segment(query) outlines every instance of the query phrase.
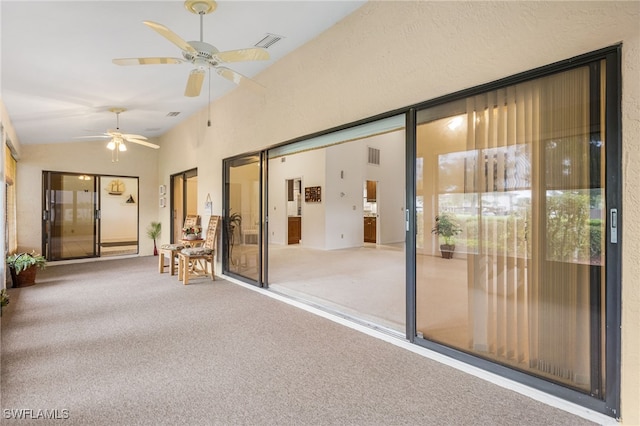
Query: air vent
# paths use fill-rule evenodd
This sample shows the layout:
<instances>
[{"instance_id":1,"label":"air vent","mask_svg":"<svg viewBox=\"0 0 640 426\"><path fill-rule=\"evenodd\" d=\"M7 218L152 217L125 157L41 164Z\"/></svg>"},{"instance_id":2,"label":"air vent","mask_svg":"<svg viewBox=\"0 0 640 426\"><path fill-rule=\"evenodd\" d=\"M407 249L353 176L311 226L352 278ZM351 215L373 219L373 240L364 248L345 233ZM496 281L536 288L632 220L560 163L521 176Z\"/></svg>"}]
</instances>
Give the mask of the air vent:
<instances>
[{"instance_id":1,"label":"air vent","mask_svg":"<svg viewBox=\"0 0 640 426\"><path fill-rule=\"evenodd\" d=\"M170 112L166 115L169 117L174 117L179 115L181 113L179 112Z\"/></svg>"},{"instance_id":2,"label":"air vent","mask_svg":"<svg viewBox=\"0 0 640 426\"><path fill-rule=\"evenodd\" d=\"M375 148L369 147L368 148L368 164L376 165L380 165L380 150Z\"/></svg>"},{"instance_id":3,"label":"air vent","mask_svg":"<svg viewBox=\"0 0 640 426\"><path fill-rule=\"evenodd\" d=\"M282 40L283 37L273 34L267 33L265 37L255 44L254 46L264 48L268 48L279 41Z\"/></svg>"}]
</instances>

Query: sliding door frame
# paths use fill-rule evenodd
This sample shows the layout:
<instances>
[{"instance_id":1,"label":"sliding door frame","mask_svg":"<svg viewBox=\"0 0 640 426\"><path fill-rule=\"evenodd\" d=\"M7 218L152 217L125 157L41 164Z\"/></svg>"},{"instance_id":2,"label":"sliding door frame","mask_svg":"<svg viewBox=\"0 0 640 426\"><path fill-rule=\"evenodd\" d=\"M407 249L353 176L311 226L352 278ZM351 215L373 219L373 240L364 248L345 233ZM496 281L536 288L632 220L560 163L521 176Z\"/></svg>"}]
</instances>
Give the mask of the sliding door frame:
<instances>
[{"instance_id":1,"label":"sliding door frame","mask_svg":"<svg viewBox=\"0 0 640 426\"><path fill-rule=\"evenodd\" d=\"M621 148L621 45L617 45L563 61L418 104L409 108L407 120L407 201L408 215L407 256L407 337L410 342L540 390L616 418L620 418L621 304L622 215ZM604 313L606 332L604 337L605 351L605 396L588 395L547 380L541 379L482 358L416 336L416 292L415 237L417 231L415 205L409 205L416 198L415 177L417 111L422 110L490 91L590 64L602 60L606 60L605 140L606 146L605 178L607 219L606 229L606 281L605 294L606 304ZM615 214L616 225L611 222ZM414 244L408 244L411 238Z\"/></svg>"},{"instance_id":2,"label":"sliding door frame","mask_svg":"<svg viewBox=\"0 0 640 426\"><path fill-rule=\"evenodd\" d=\"M548 393L616 418L620 418L621 304L622 214L621 151L621 45L619 44L478 86L346 124L274 145L259 152L261 159L261 180L260 203L262 223L260 228L261 274L258 282L228 272L227 256L224 250L225 231L223 226L223 272L241 280L259 286L269 286L264 280L268 280L267 270L268 212L265 207L269 195L266 188L268 155L269 150L401 114L405 114L406 168L405 244L406 248L406 337L410 342L487 371ZM607 240L606 259L605 355L605 397L600 399L491 361L418 337L416 327L416 234L417 230L416 211L416 175L417 111L430 108L450 102L592 63L606 59L606 114L605 118L606 144L606 208L610 209L605 227ZM229 207L228 169L230 162L251 154L246 153L223 160L223 212L227 212ZM611 218L615 209L616 228L612 228ZM612 243L615 232L617 240Z\"/></svg>"}]
</instances>

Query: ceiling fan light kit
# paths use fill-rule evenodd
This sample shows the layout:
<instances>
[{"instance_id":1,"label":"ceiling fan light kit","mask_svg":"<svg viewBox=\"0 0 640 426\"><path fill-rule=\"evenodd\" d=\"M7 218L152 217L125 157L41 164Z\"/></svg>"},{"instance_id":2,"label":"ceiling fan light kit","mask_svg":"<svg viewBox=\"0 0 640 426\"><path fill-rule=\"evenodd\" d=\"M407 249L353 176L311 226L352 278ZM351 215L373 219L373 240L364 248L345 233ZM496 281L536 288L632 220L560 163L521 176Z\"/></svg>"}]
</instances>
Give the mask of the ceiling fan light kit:
<instances>
[{"instance_id":1,"label":"ceiling fan light kit","mask_svg":"<svg viewBox=\"0 0 640 426\"><path fill-rule=\"evenodd\" d=\"M160 57L138 58L121 58L113 59L112 62L117 65L162 65L167 64L190 63L196 67L189 75L184 95L188 97L195 97L200 96L205 70L214 69L218 75L238 85L246 86L252 89L260 91L264 88L258 83L247 77L229 68L222 66L222 64L233 62L267 60L271 57L266 49L261 47L255 47L221 52L214 46L203 41L203 16L212 12L217 8L217 3L212 0L186 0L183 5L190 12L200 16L200 40L187 42L164 25L150 21L142 22L153 30L178 47L181 51L182 58Z\"/></svg>"},{"instance_id":2,"label":"ceiling fan light kit","mask_svg":"<svg viewBox=\"0 0 640 426\"><path fill-rule=\"evenodd\" d=\"M110 141L107 143L106 148L112 151L112 162L116 162L119 161L119 152L123 152L127 151L126 141L159 150L160 146L147 141L146 137L141 135L121 133L119 126L119 115L126 110L125 108L115 107L108 110L116 114L116 130L109 130L101 135L91 136L83 136L80 138L110 138Z\"/></svg>"}]
</instances>

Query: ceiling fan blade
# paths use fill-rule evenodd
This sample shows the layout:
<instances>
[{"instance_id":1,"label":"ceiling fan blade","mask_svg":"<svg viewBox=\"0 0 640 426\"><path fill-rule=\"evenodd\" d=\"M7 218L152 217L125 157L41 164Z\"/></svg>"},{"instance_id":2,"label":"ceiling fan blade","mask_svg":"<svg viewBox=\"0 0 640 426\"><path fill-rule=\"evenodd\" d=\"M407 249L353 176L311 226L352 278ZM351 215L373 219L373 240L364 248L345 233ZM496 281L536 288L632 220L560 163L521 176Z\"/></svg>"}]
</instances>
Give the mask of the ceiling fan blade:
<instances>
[{"instance_id":1,"label":"ceiling fan blade","mask_svg":"<svg viewBox=\"0 0 640 426\"><path fill-rule=\"evenodd\" d=\"M242 49L220 52L216 53L214 56L221 62L232 62L247 61L268 60L270 57L269 53L263 48L245 48L247 49Z\"/></svg>"},{"instance_id":2,"label":"ceiling fan blade","mask_svg":"<svg viewBox=\"0 0 640 426\"><path fill-rule=\"evenodd\" d=\"M168 28L163 25L156 23L152 21L144 21L143 23L176 45L182 50L192 53L197 53L197 51L188 43Z\"/></svg>"},{"instance_id":3,"label":"ceiling fan blade","mask_svg":"<svg viewBox=\"0 0 640 426\"><path fill-rule=\"evenodd\" d=\"M147 58L121 58L113 59L112 62L117 65L129 66L130 65L145 65L168 64L179 64L184 61L178 58L164 57L149 57Z\"/></svg>"},{"instance_id":4,"label":"ceiling fan blade","mask_svg":"<svg viewBox=\"0 0 640 426\"><path fill-rule=\"evenodd\" d=\"M94 135L82 136L78 136L72 137L75 139L88 139L103 138L107 138L111 136L104 134L102 135Z\"/></svg>"},{"instance_id":5,"label":"ceiling fan blade","mask_svg":"<svg viewBox=\"0 0 640 426\"><path fill-rule=\"evenodd\" d=\"M204 79L205 75L205 70L195 69L191 71L188 79L184 95L188 97L195 97L199 96Z\"/></svg>"},{"instance_id":6,"label":"ceiling fan blade","mask_svg":"<svg viewBox=\"0 0 640 426\"><path fill-rule=\"evenodd\" d=\"M145 136L133 134L123 134L121 135L123 139L138 139L147 140L147 138Z\"/></svg>"},{"instance_id":7,"label":"ceiling fan blade","mask_svg":"<svg viewBox=\"0 0 640 426\"><path fill-rule=\"evenodd\" d=\"M249 88L253 90L261 92L264 91L265 87L253 80L235 71L228 68L219 66L215 68L216 72L221 76L241 86Z\"/></svg>"},{"instance_id":8,"label":"ceiling fan blade","mask_svg":"<svg viewBox=\"0 0 640 426\"><path fill-rule=\"evenodd\" d=\"M158 149L161 147L160 146L146 141L133 138L126 138L124 139L128 142L139 144L148 147L156 149Z\"/></svg>"}]
</instances>

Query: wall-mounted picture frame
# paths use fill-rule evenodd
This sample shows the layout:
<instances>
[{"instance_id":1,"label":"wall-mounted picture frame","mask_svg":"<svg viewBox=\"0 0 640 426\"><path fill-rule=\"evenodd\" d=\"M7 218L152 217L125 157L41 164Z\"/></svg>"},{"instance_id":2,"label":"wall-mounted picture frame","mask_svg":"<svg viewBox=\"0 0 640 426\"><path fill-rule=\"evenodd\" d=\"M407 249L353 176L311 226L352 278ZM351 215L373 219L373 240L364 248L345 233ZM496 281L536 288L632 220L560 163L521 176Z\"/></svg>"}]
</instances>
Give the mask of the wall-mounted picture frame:
<instances>
[{"instance_id":1,"label":"wall-mounted picture frame","mask_svg":"<svg viewBox=\"0 0 640 426\"><path fill-rule=\"evenodd\" d=\"M305 202L310 203L320 203L321 201L321 187L319 186L316 186L312 187L305 187Z\"/></svg>"},{"instance_id":2,"label":"wall-mounted picture frame","mask_svg":"<svg viewBox=\"0 0 640 426\"><path fill-rule=\"evenodd\" d=\"M159 195L162 196L166 194L166 185L160 185L159 188Z\"/></svg>"},{"instance_id":3,"label":"wall-mounted picture frame","mask_svg":"<svg viewBox=\"0 0 640 426\"><path fill-rule=\"evenodd\" d=\"M159 207L162 208L166 207L166 201L165 197L161 197L159 200Z\"/></svg>"}]
</instances>

